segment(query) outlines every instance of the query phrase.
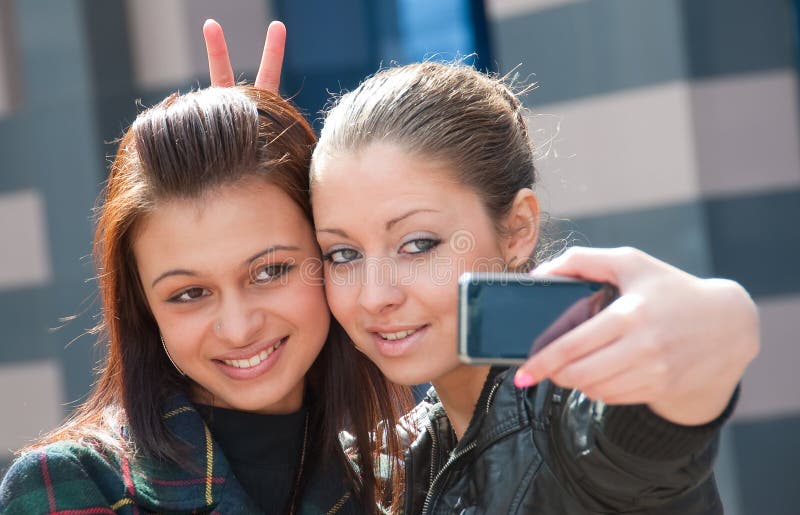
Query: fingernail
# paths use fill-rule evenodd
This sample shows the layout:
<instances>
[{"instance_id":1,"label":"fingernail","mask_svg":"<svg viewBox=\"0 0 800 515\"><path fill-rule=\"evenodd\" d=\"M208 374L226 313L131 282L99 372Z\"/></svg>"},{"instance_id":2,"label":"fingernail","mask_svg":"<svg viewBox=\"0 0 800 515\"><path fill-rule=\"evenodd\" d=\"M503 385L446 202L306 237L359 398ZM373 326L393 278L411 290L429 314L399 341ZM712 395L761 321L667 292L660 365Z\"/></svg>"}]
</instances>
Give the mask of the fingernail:
<instances>
[{"instance_id":1,"label":"fingernail","mask_svg":"<svg viewBox=\"0 0 800 515\"><path fill-rule=\"evenodd\" d=\"M534 379L532 375L527 372L523 370L518 370L515 375L514 380L515 387L522 388L528 387L534 384Z\"/></svg>"}]
</instances>

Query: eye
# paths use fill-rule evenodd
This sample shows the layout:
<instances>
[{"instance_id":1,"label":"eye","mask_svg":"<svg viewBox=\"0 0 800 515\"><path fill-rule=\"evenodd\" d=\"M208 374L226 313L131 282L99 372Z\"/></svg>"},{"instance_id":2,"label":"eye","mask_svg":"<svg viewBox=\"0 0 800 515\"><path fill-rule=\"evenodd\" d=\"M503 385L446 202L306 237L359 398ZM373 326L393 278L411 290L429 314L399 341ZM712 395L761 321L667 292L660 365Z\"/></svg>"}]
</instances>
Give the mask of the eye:
<instances>
[{"instance_id":1,"label":"eye","mask_svg":"<svg viewBox=\"0 0 800 515\"><path fill-rule=\"evenodd\" d=\"M191 302L210 294L210 291L204 288L198 287L194 287L187 289L172 298L168 299L169 302L184 303Z\"/></svg>"},{"instance_id":2,"label":"eye","mask_svg":"<svg viewBox=\"0 0 800 515\"><path fill-rule=\"evenodd\" d=\"M430 251L438 246L441 242L441 240L426 238L418 238L407 242L401 247L400 251L409 254L418 254Z\"/></svg>"},{"instance_id":3,"label":"eye","mask_svg":"<svg viewBox=\"0 0 800 515\"><path fill-rule=\"evenodd\" d=\"M323 258L333 264L342 264L347 263L359 258L360 256L359 252L353 249L349 248L341 248L332 251L324 255Z\"/></svg>"},{"instance_id":4,"label":"eye","mask_svg":"<svg viewBox=\"0 0 800 515\"><path fill-rule=\"evenodd\" d=\"M253 282L261 284L269 283L282 276L291 270L292 266L288 263L282 263L278 264L273 264L260 267L254 270L252 277Z\"/></svg>"}]
</instances>

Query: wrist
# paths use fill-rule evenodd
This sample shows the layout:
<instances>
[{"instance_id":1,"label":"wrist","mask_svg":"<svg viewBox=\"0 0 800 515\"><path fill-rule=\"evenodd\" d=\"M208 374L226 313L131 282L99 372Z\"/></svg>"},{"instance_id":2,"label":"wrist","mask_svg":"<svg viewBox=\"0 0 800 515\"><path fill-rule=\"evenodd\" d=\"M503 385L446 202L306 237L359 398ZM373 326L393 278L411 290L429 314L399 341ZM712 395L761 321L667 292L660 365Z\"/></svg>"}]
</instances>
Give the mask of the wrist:
<instances>
[{"instance_id":1,"label":"wrist","mask_svg":"<svg viewBox=\"0 0 800 515\"><path fill-rule=\"evenodd\" d=\"M730 407L732 398L737 391L737 381L732 384L728 384L718 387L701 391L696 391L672 398L665 398L648 404L648 406L655 414L672 423L685 426L698 426L707 424L717 419Z\"/></svg>"}]
</instances>

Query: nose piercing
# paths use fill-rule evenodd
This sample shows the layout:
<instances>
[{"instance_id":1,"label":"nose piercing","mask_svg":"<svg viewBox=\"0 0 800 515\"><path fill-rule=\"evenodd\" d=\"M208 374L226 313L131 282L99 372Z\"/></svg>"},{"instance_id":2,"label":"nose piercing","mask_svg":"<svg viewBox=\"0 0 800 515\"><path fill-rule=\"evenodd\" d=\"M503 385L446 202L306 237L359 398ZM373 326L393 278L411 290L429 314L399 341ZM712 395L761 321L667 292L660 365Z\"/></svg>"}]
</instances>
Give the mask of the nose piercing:
<instances>
[{"instance_id":1,"label":"nose piercing","mask_svg":"<svg viewBox=\"0 0 800 515\"><path fill-rule=\"evenodd\" d=\"M215 333L218 335L220 335L222 328L222 323L219 319L214 326Z\"/></svg>"}]
</instances>

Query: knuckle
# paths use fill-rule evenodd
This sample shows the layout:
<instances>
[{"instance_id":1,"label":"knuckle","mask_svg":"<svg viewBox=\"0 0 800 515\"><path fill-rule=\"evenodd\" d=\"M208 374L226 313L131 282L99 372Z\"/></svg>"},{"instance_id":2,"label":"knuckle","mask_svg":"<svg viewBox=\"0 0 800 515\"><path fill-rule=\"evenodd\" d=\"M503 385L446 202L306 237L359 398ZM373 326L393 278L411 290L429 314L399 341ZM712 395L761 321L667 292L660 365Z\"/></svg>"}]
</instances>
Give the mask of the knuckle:
<instances>
[{"instance_id":1,"label":"knuckle","mask_svg":"<svg viewBox=\"0 0 800 515\"><path fill-rule=\"evenodd\" d=\"M561 261L565 263L570 264L580 257L585 254L586 250L584 247L577 246L573 246L566 249L558 258Z\"/></svg>"},{"instance_id":2,"label":"knuckle","mask_svg":"<svg viewBox=\"0 0 800 515\"><path fill-rule=\"evenodd\" d=\"M583 347L580 341L570 341L564 345L561 351L563 359L572 360L579 358L583 355Z\"/></svg>"},{"instance_id":3,"label":"knuckle","mask_svg":"<svg viewBox=\"0 0 800 515\"><path fill-rule=\"evenodd\" d=\"M569 371L569 377L570 383L575 387L581 389L583 385L587 382L587 375L586 371L576 367L572 367Z\"/></svg>"},{"instance_id":4,"label":"knuckle","mask_svg":"<svg viewBox=\"0 0 800 515\"><path fill-rule=\"evenodd\" d=\"M663 342L657 338L648 338L642 343L642 347L647 358L651 359L652 366L655 372L660 372L665 365L661 359L665 353L665 346Z\"/></svg>"},{"instance_id":5,"label":"knuckle","mask_svg":"<svg viewBox=\"0 0 800 515\"><path fill-rule=\"evenodd\" d=\"M615 252L620 260L624 262L630 266L632 266L638 263L643 259L644 253L638 249L630 246L623 246L615 249Z\"/></svg>"},{"instance_id":6,"label":"knuckle","mask_svg":"<svg viewBox=\"0 0 800 515\"><path fill-rule=\"evenodd\" d=\"M639 256L640 252L639 250L631 246L622 246L615 249L620 256L628 258L635 258Z\"/></svg>"},{"instance_id":7,"label":"knuckle","mask_svg":"<svg viewBox=\"0 0 800 515\"><path fill-rule=\"evenodd\" d=\"M595 386L588 386L580 390L584 393L584 395L593 400L597 400L597 399L601 398L601 393L600 389Z\"/></svg>"},{"instance_id":8,"label":"knuckle","mask_svg":"<svg viewBox=\"0 0 800 515\"><path fill-rule=\"evenodd\" d=\"M669 390L670 384L670 370L666 363L660 362L656 362L651 369L650 380L646 388L644 388L645 392L653 396L657 396Z\"/></svg>"}]
</instances>

